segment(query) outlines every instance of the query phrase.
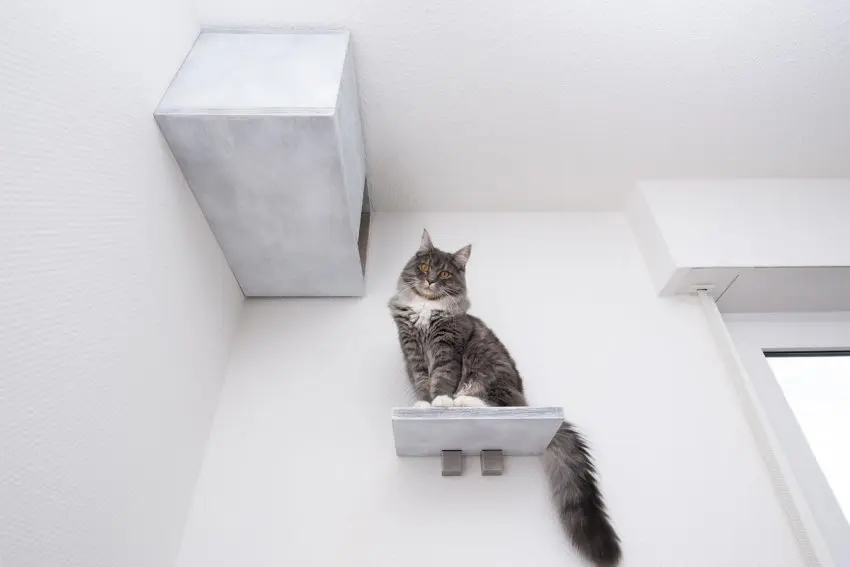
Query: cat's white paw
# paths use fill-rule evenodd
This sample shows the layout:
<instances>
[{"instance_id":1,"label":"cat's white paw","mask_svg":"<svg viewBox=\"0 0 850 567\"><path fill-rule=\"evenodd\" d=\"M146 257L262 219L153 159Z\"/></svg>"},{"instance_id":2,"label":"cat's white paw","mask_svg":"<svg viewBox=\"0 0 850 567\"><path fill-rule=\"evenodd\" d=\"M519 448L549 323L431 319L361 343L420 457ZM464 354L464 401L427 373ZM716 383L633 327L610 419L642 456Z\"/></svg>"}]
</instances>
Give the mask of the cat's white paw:
<instances>
[{"instance_id":1,"label":"cat's white paw","mask_svg":"<svg viewBox=\"0 0 850 567\"><path fill-rule=\"evenodd\" d=\"M440 395L435 397L431 404L434 407L453 407L456 405L454 400L450 397L446 395Z\"/></svg>"},{"instance_id":2,"label":"cat's white paw","mask_svg":"<svg viewBox=\"0 0 850 567\"><path fill-rule=\"evenodd\" d=\"M431 407L431 403L427 401L420 401L422 400L415 402L413 406L415 408L429 408Z\"/></svg>"},{"instance_id":3,"label":"cat's white paw","mask_svg":"<svg viewBox=\"0 0 850 567\"><path fill-rule=\"evenodd\" d=\"M454 400L454 406L459 407L486 407L487 405L484 401L477 397L471 396L459 395Z\"/></svg>"}]
</instances>

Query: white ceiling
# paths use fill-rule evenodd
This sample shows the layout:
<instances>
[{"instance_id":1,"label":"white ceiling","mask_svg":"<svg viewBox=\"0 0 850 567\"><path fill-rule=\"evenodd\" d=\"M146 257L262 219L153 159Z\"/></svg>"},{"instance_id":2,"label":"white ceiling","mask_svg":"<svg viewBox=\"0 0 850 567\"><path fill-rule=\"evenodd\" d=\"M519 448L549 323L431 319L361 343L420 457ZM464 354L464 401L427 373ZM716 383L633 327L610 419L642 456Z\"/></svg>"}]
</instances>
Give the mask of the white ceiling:
<instances>
[{"instance_id":1,"label":"white ceiling","mask_svg":"<svg viewBox=\"0 0 850 567\"><path fill-rule=\"evenodd\" d=\"M537 0L533 2L473 0L195 0L203 24L345 26L353 31L375 208L379 210L480 210L615 209L638 178L850 176L850 1L734 0L663 1Z\"/></svg>"}]
</instances>

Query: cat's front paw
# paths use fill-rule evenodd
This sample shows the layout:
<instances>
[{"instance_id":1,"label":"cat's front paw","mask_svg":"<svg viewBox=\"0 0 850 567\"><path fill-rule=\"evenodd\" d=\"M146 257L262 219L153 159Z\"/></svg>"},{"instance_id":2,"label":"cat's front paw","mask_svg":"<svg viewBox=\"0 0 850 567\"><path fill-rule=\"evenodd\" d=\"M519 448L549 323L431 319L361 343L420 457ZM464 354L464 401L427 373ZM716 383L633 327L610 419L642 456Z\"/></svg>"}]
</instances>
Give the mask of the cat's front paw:
<instances>
[{"instance_id":1,"label":"cat's front paw","mask_svg":"<svg viewBox=\"0 0 850 567\"><path fill-rule=\"evenodd\" d=\"M450 397L446 395L440 395L435 397L431 404L434 407L455 407L455 401Z\"/></svg>"},{"instance_id":2,"label":"cat's front paw","mask_svg":"<svg viewBox=\"0 0 850 567\"><path fill-rule=\"evenodd\" d=\"M454 400L454 406L459 407L485 407L488 405L483 400L477 397L461 395L462 396L457 396Z\"/></svg>"},{"instance_id":3,"label":"cat's front paw","mask_svg":"<svg viewBox=\"0 0 850 567\"><path fill-rule=\"evenodd\" d=\"M429 408L431 407L431 403L427 401L420 400L420 401L415 402L413 406L415 408Z\"/></svg>"}]
</instances>

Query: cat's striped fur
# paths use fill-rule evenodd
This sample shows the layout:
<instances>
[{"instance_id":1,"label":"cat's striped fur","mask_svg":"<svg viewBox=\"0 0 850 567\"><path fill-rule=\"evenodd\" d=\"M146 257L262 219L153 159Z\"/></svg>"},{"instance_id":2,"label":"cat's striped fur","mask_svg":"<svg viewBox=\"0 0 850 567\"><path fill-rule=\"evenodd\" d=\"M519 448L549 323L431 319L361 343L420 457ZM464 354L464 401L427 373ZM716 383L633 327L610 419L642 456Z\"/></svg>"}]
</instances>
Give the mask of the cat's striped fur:
<instances>
[{"instance_id":1,"label":"cat's striped fur","mask_svg":"<svg viewBox=\"0 0 850 567\"><path fill-rule=\"evenodd\" d=\"M514 361L503 344L481 320L467 313L469 306L465 278L465 269L472 248L468 246L453 254L437 249L425 230L419 248L402 270L396 293L388 303L396 325L409 379L420 406L526 406L522 380ZM564 422L543 457L561 522L576 549L597 566L616 566L621 558L620 541L609 520L587 443L571 424Z\"/></svg>"}]
</instances>

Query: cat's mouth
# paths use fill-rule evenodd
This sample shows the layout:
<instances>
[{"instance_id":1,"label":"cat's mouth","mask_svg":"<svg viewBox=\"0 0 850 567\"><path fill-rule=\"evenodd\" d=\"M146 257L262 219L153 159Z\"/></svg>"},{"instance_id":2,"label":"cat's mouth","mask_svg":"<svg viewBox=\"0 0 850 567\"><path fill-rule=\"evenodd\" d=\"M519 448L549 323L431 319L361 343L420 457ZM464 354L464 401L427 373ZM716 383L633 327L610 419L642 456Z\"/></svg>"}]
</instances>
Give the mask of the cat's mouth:
<instances>
[{"instance_id":1,"label":"cat's mouth","mask_svg":"<svg viewBox=\"0 0 850 567\"><path fill-rule=\"evenodd\" d=\"M420 285L415 288L416 292L421 296L427 299L433 300L437 299L443 295L443 294L434 289L424 287Z\"/></svg>"}]
</instances>

